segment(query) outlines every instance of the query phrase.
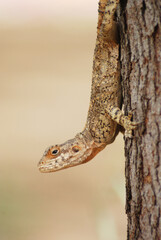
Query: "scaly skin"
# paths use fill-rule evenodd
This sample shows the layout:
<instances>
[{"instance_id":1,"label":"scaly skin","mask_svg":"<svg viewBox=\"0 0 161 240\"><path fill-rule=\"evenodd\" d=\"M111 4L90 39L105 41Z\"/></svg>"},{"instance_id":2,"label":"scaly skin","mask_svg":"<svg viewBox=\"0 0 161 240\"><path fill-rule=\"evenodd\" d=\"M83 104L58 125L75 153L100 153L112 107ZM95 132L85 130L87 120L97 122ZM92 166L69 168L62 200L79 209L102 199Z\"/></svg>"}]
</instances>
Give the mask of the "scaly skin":
<instances>
[{"instance_id":1,"label":"scaly skin","mask_svg":"<svg viewBox=\"0 0 161 240\"><path fill-rule=\"evenodd\" d=\"M123 112L120 110L121 104L120 68L118 59L119 57L119 47L117 37L117 25L113 19L116 8L119 0L100 0L99 5L99 9L96 46L94 54L93 67L92 83L90 103L86 124L84 130L76 135L74 138L62 144L48 147L38 165L40 171L45 173L48 172L54 172L63 169L81 164L89 161L108 144L113 142L119 131L119 125L122 125L125 129L125 134L130 137L133 129L136 128L137 123L131 121L131 112L128 116L124 116Z\"/></svg>"}]
</instances>

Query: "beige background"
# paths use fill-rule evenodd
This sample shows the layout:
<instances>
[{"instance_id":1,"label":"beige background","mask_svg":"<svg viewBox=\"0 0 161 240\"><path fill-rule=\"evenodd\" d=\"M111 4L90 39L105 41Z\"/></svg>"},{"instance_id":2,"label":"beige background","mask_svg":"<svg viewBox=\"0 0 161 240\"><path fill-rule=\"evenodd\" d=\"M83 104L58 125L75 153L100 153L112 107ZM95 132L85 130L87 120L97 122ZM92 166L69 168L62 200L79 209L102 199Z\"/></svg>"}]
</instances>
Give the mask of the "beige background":
<instances>
[{"instance_id":1,"label":"beige background","mask_svg":"<svg viewBox=\"0 0 161 240\"><path fill-rule=\"evenodd\" d=\"M93 160L85 165L50 174L43 174L38 171L37 164L47 146L63 142L72 137L84 127L89 103L93 54L96 36L97 8L97 1L59 1L52 0L32 1L9 0L0 2L0 108L1 116L0 131L1 135L0 168L0 240L7 240L56 240L124 240L126 236L126 217L124 207L125 203L123 139L120 134L114 143L108 146Z\"/></svg>"}]
</instances>

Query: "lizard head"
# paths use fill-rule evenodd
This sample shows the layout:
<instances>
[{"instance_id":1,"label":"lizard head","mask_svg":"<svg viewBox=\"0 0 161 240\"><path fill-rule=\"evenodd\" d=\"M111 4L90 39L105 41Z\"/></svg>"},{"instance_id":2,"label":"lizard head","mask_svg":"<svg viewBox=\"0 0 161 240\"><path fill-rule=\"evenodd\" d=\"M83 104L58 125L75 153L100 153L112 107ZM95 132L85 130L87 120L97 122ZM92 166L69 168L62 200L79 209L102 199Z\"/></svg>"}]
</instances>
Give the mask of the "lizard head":
<instances>
[{"instance_id":1,"label":"lizard head","mask_svg":"<svg viewBox=\"0 0 161 240\"><path fill-rule=\"evenodd\" d=\"M49 172L53 172L70 167L72 167L86 162L92 159L102 148L101 149L97 146L95 145L93 140L89 141L84 140L84 136L80 133L78 134L77 134L75 138L67 141L64 143L59 145L51 146L45 150L45 151L42 158L38 164L38 169L39 167L40 172L46 173Z\"/></svg>"}]
</instances>

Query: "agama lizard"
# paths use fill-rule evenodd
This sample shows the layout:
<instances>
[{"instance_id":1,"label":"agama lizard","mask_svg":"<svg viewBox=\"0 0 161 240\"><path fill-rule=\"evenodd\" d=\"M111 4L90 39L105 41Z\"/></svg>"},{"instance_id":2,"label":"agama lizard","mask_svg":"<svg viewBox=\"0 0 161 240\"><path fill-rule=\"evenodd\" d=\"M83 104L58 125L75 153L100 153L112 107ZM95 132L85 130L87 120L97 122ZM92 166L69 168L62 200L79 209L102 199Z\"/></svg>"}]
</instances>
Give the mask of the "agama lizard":
<instances>
[{"instance_id":1,"label":"agama lizard","mask_svg":"<svg viewBox=\"0 0 161 240\"><path fill-rule=\"evenodd\" d=\"M91 93L90 102L86 124L84 130L76 135L74 138L69 140L62 144L51 146L45 151L43 156L38 165L39 170L44 173L53 172L70 167L85 163L92 159L99 152L106 147L106 146L114 141L120 129L120 125L125 129L125 133L127 136L131 136L132 130L136 128L137 123L131 121L132 114L131 113L126 117L120 109L121 105L121 92L120 75L119 52L119 48L117 28L117 24L114 20L115 13L119 0L100 0L99 4L99 8L96 45L94 53L93 68Z\"/></svg>"}]
</instances>

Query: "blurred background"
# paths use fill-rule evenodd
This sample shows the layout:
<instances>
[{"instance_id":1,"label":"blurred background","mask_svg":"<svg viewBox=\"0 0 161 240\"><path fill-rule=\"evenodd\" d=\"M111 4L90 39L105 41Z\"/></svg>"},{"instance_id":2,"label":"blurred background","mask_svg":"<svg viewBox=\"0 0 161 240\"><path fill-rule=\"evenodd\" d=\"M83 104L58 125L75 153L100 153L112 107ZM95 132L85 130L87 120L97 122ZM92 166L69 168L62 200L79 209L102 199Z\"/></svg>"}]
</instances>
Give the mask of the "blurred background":
<instances>
[{"instance_id":1,"label":"blurred background","mask_svg":"<svg viewBox=\"0 0 161 240\"><path fill-rule=\"evenodd\" d=\"M97 11L97 0L66 1L46 0L30 0L26 1L14 0L0 1L0 108L1 116L0 131L1 135L0 146L0 240L69 240L124 240L126 236L125 194L124 169L124 155L123 138L120 133L115 142L109 146L90 162L84 165L54 173L43 174L38 171L37 164L46 147L57 143L61 143L75 136L75 134L83 129L86 119L89 103L93 54L96 37Z\"/></svg>"}]
</instances>

